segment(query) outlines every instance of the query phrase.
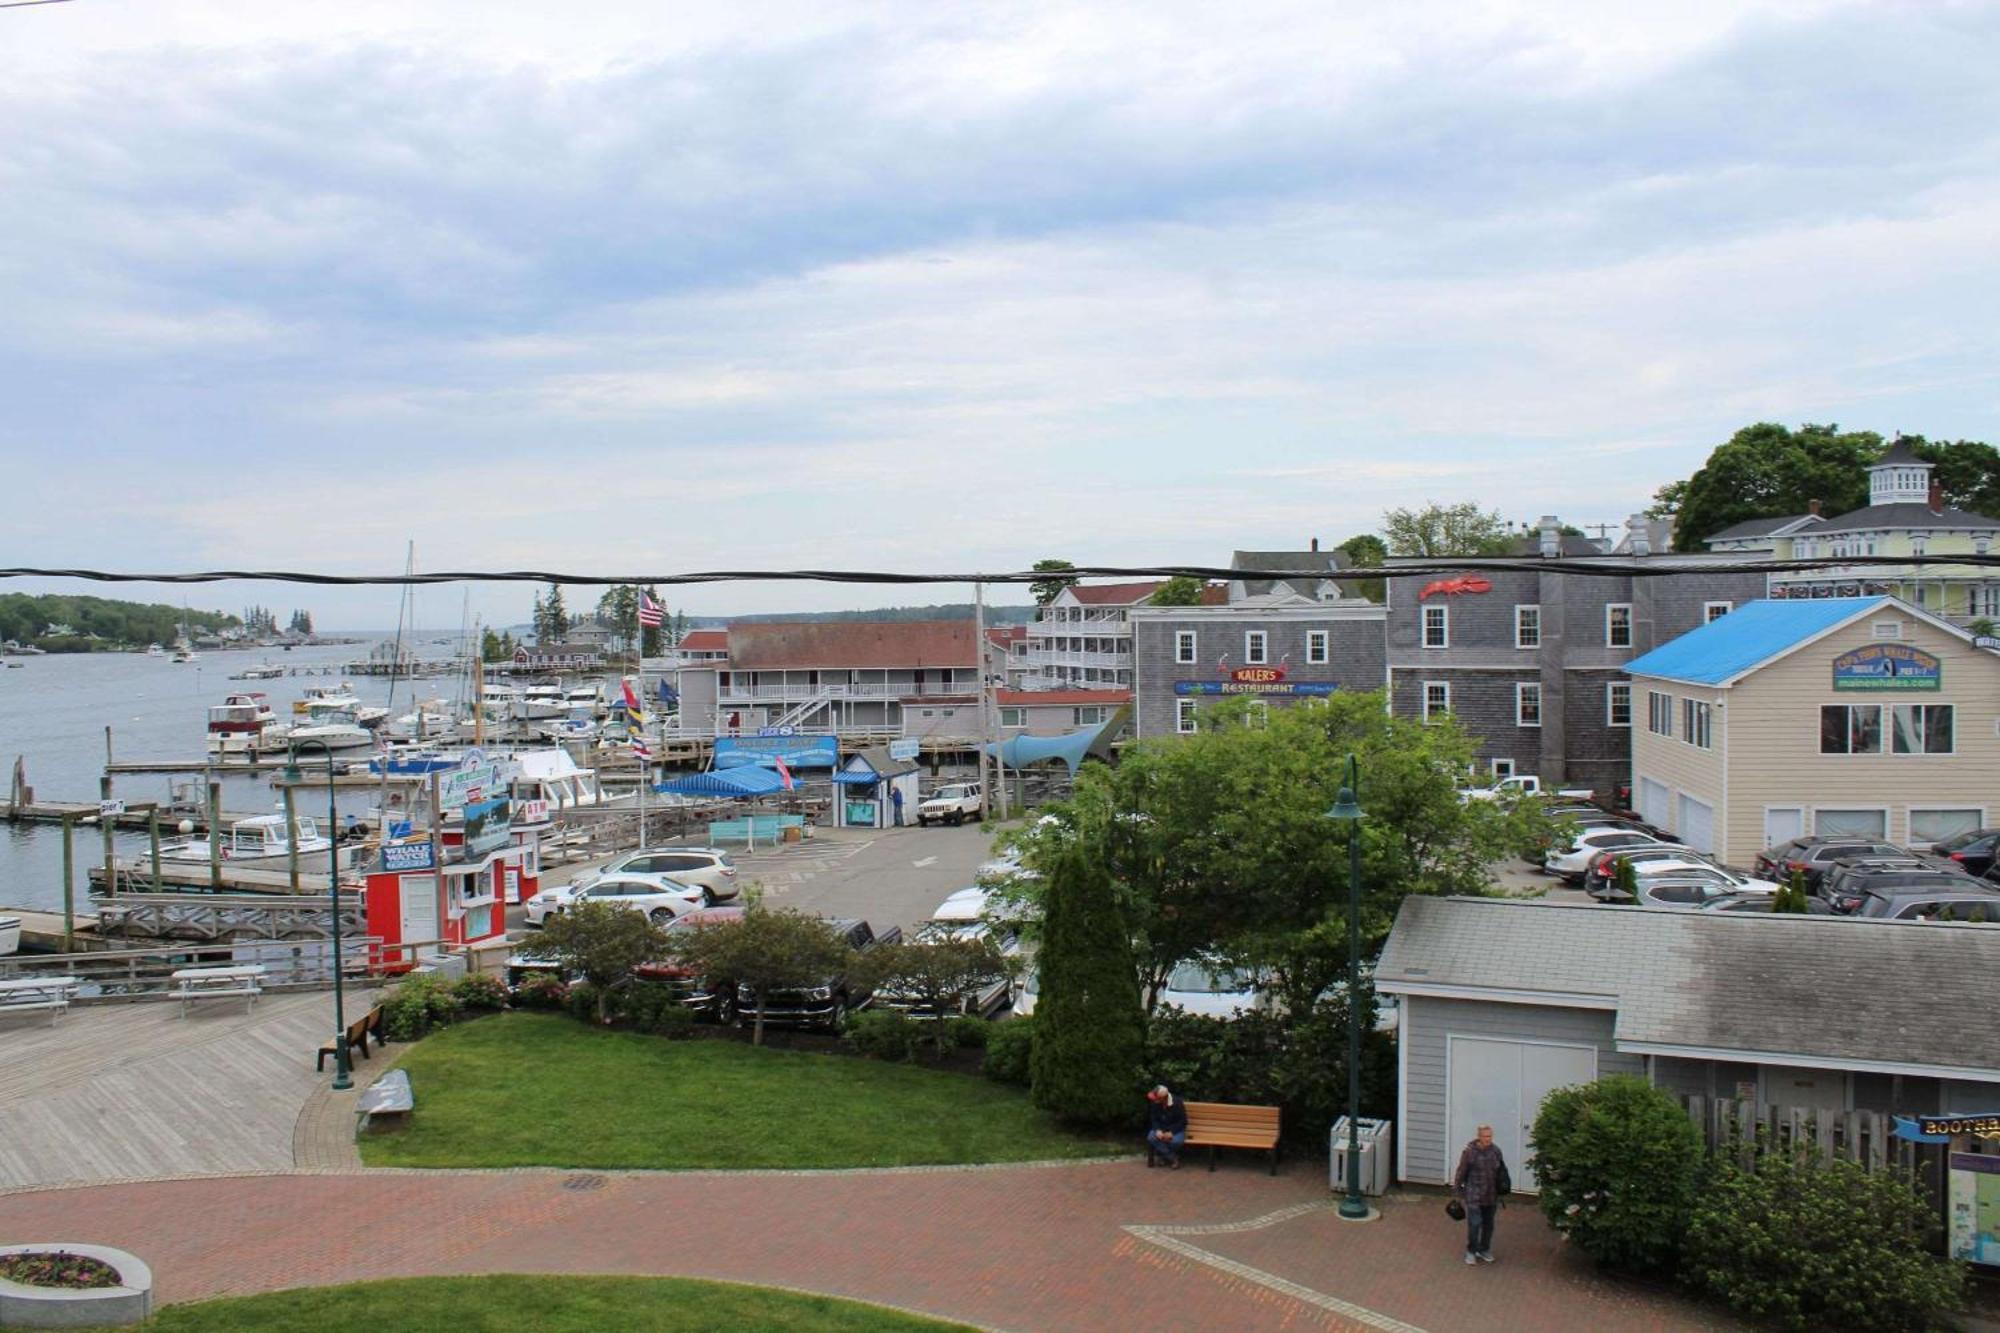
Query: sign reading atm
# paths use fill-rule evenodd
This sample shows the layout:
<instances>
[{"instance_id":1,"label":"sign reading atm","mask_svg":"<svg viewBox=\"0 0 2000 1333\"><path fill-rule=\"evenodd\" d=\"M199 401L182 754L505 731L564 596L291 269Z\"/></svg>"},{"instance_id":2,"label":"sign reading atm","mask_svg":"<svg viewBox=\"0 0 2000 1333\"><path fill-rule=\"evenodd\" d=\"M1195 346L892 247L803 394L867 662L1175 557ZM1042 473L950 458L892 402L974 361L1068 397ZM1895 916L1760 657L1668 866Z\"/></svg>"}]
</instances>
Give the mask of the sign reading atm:
<instances>
[{"instance_id":1,"label":"sign reading atm","mask_svg":"<svg viewBox=\"0 0 2000 1333\"><path fill-rule=\"evenodd\" d=\"M1936 656L1905 644L1881 643L1866 646L1840 655L1833 661L1833 689L1841 691L1937 691L1941 689L1941 662Z\"/></svg>"}]
</instances>

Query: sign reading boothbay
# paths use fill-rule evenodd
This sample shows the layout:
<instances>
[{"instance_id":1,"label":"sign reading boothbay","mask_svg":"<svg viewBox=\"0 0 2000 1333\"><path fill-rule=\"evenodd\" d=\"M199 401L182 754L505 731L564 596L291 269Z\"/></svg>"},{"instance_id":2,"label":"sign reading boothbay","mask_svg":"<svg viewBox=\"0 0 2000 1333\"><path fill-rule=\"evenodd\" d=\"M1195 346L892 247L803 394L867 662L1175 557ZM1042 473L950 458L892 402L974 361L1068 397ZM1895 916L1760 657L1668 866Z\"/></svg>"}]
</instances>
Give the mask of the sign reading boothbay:
<instances>
[{"instance_id":1,"label":"sign reading boothbay","mask_svg":"<svg viewBox=\"0 0 2000 1333\"><path fill-rule=\"evenodd\" d=\"M1846 691L1936 691L1941 689L1941 662L1936 656L1904 644L1880 643L1853 650L1836 658L1833 663L1833 688Z\"/></svg>"}]
</instances>

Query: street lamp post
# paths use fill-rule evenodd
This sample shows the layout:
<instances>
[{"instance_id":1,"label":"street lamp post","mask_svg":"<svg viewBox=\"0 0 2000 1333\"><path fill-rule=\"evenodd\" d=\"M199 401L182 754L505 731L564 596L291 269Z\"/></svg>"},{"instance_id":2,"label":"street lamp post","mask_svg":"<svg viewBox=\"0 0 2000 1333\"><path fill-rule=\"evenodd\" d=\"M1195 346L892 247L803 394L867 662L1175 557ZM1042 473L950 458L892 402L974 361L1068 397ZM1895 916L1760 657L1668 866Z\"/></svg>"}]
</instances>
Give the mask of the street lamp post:
<instances>
[{"instance_id":1,"label":"street lamp post","mask_svg":"<svg viewBox=\"0 0 2000 1333\"><path fill-rule=\"evenodd\" d=\"M1348 909L1349 960L1347 998L1349 1013L1348 1052L1348 1142L1346 1158L1346 1190L1337 1212L1346 1220L1366 1220L1373 1214L1361 1192L1359 1131L1361 1028L1359 957L1360 857L1359 830L1363 812L1358 802L1358 760L1350 753L1344 782L1334 804L1325 817L1347 825L1349 861Z\"/></svg>"},{"instance_id":2,"label":"street lamp post","mask_svg":"<svg viewBox=\"0 0 2000 1333\"><path fill-rule=\"evenodd\" d=\"M336 1026L335 1044L336 1074L331 1086L335 1091L352 1088L351 1061L344 1016L343 963L339 890L339 829L336 799L335 764L331 747L324 741L310 738L289 744L287 765L282 774L289 802L291 786L302 782L304 776L298 762L300 750L318 747L326 758L328 801L329 878L328 882L332 937L332 968L334 983Z\"/></svg>"}]
</instances>

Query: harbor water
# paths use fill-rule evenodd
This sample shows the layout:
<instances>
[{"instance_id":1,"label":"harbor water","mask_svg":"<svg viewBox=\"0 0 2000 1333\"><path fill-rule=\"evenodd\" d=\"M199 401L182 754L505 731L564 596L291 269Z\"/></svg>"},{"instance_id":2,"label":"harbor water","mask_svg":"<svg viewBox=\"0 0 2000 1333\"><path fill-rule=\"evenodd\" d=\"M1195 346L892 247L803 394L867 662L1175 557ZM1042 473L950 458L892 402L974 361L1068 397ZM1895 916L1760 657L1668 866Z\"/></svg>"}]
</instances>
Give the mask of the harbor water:
<instances>
[{"instance_id":1,"label":"harbor water","mask_svg":"<svg viewBox=\"0 0 2000 1333\"><path fill-rule=\"evenodd\" d=\"M110 727L113 757L120 761L199 761L206 756L206 710L233 691L263 691L283 721L307 688L348 682L364 704L393 704L391 717L410 710L414 698L457 698L465 686L454 677L411 680L319 674L234 682L229 675L261 664L319 673L364 658L383 635L366 642L312 647L203 651L192 665L138 653L67 654L5 659L20 668L0 669L0 761L9 773L18 755L37 801L97 801L106 755L106 728ZM58 912L63 902L61 826L20 823L0 827L0 905ZM223 810L239 815L281 809L274 774L221 771ZM200 774L119 774L113 779L113 796L129 801L168 800L172 781L201 783ZM85 866L102 862L102 833L93 826L75 831L77 902L86 902ZM338 791L341 813L360 813L374 797L366 788ZM144 832L115 834L120 856L142 855L149 842ZM300 792L299 813L326 819L324 788L311 795ZM365 760L369 751L356 749L339 758ZM431 653L442 658L453 650L438 646Z\"/></svg>"}]
</instances>

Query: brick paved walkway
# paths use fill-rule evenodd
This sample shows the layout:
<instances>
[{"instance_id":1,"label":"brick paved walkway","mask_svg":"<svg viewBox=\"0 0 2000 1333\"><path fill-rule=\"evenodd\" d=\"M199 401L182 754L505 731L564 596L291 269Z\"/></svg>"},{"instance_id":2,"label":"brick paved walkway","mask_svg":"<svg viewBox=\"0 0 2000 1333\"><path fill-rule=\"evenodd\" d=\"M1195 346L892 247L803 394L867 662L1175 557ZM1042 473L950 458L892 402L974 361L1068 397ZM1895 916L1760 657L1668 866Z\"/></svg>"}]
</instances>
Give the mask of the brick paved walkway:
<instances>
[{"instance_id":1,"label":"brick paved walkway","mask_svg":"<svg viewBox=\"0 0 2000 1333\"><path fill-rule=\"evenodd\" d=\"M492 1272L665 1274L765 1283L870 1300L1000 1329L1062 1330L1154 1325L1215 1329L1592 1329L1592 1333L1725 1327L1672 1300L1600 1283L1550 1239L1530 1209L1509 1210L1501 1230L1499 1266L1462 1267L1456 1229L1429 1200L1390 1203L1381 1222L1345 1225L1329 1214L1324 1175L1301 1166L1274 1180L1252 1167L1166 1174L1130 1160L1092 1164L826 1173L326 1172L158 1181L0 1194L0 1242L52 1236L121 1246L149 1260L166 1302L381 1277Z\"/></svg>"}]
</instances>

